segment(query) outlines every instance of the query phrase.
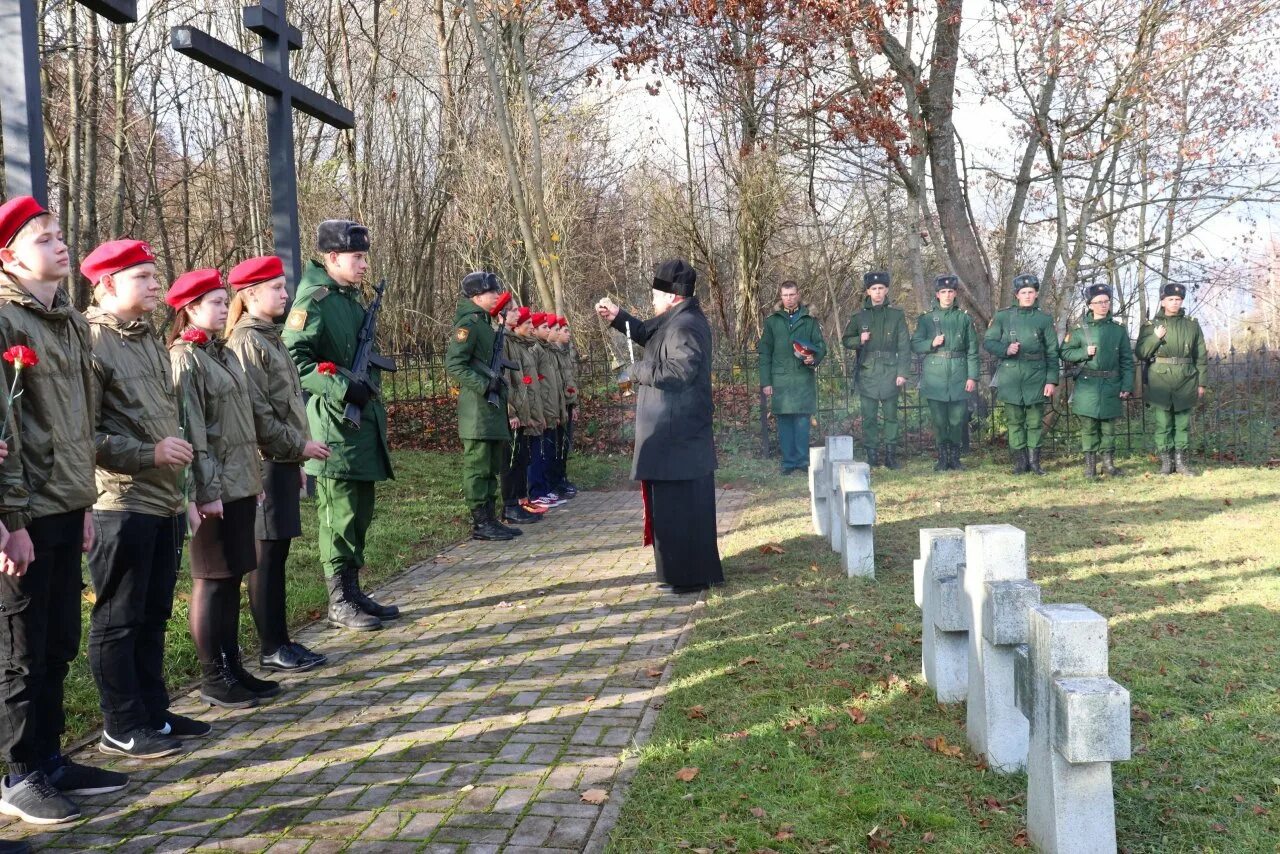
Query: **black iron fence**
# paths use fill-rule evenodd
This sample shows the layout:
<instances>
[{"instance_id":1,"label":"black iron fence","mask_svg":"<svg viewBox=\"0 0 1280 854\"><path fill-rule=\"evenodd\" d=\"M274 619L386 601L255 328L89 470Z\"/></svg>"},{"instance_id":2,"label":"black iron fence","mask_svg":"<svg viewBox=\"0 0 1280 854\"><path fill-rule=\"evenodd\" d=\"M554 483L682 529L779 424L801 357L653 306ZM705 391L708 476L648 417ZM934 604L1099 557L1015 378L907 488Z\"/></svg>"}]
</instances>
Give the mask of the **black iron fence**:
<instances>
[{"instance_id":1,"label":"black iron fence","mask_svg":"<svg viewBox=\"0 0 1280 854\"><path fill-rule=\"evenodd\" d=\"M1192 453L1220 461L1259 464L1280 462L1280 351L1263 349L1231 352L1210 356L1207 393L1193 415ZM397 355L400 371L384 376L384 395L389 405L393 444L407 447L453 447L456 443L454 409L455 393L444 369L443 352L427 352ZM759 382L758 357L753 351L717 355L713 370L717 443L722 452L776 455L776 439ZM620 392L615 379L620 366L611 354L586 353L579 363L577 445L588 450L625 450L630 448L635 397ZM861 420L856 392L851 386L852 359L830 357L818 368L819 406L813 417L815 440L825 435L848 434L861 438ZM984 356L982 380L971 400L967 434L972 448L1003 448L1007 442L1003 415L989 382L995 361ZM919 394L920 357L915 358L899 407L903 453L933 453L933 439L927 403ZM1079 420L1069 412L1069 381L1046 411L1044 448L1048 454L1077 453L1079 449ZM1117 427L1117 447L1121 455L1151 451L1152 416L1139 398L1129 401Z\"/></svg>"}]
</instances>

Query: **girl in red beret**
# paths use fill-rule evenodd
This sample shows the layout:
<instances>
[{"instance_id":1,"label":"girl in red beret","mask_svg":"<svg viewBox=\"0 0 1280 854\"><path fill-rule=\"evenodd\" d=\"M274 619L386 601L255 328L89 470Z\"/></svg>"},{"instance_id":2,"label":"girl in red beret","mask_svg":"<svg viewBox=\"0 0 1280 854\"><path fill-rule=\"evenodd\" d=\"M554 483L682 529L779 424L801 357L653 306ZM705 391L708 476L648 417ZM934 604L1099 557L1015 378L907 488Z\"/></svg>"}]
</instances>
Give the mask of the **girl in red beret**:
<instances>
[{"instance_id":1,"label":"girl in red beret","mask_svg":"<svg viewBox=\"0 0 1280 854\"><path fill-rule=\"evenodd\" d=\"M226 323L227 350L233 355L247 381L259 451L263 459L264 500L256 516L257 568L246 577L250 606L261 644L259 663L265 669L281 672L304 672L327 663L327 658L290 639L286 619L286 566L292 539L301 535L299 488L306 482L301 463L306 459L323 460L331 455L327 444L311 440L298 371L282 341L276 318L283 315L289 299L282 261L274 255L246 260L232 269L228 279L234 293Z\"/></svg>"},{"instance_id":2,"label":"girl in red beret","mask_svg":"<svg viewBox=\"0 0 1280 854\"><path fill-rule=\"evenodd\" d=\"M173 377L180 394L187 437L194 449L190 487L199 512L190 545L190 563L193 580L189 625L202 667L201 699L226 708L245 708L280 693L279 683L254 677L242 666L238 641L241 578L256 568L254 525L262 482L252 406L245 376L218 338L228 316L228 296L217 270L206 269L189 272L175 280L165 301L176 310L168 336Z\"/></svg>"}]
</instances>

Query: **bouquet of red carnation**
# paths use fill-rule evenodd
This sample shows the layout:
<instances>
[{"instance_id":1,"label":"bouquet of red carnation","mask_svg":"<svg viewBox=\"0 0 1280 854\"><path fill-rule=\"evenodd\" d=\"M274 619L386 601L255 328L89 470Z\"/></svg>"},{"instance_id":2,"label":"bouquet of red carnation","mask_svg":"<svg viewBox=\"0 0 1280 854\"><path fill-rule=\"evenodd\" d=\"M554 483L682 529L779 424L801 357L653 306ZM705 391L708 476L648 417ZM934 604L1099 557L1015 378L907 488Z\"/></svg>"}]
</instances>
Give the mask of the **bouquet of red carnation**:
<instances>
[{"instance_id":1,"label":"bouquet of red carnation","mask_svg":"<svg viewBox=\"0 0 1280 854\"><path fill-rule=\"evenodd\" d=\"M335 376L338 372L336 364L330 361L319 362L316 369L319 374L326 376Z\"/></svg>"},{"instance_id":2,"label":"bouquet of red carnation","mask_svg":"<svg viewBox=\"0 0 1280 854\"><path fill-rule=\"evenodd\" d=\"M207 333L200 329L191 326L182 333L181 339L186 342L201 346L208 343L209 337Z\"/></svg>"},{"instance_id":3,"label":"bouquet of red carnation","mask_svg":"<svg viewBox=\"0 0 1280 854\"><path fill-rule=\"evenodd\" d=\"M3 423L0 423L0 441L7 442L8 438L8 416L12 411L13 405L16 399L21 396L22 392L18 387L21 380L22 373L25 368L33 367L39 363L39 358L36 352L28 346L22 345L15 345L4 351L2 358L14 366L14 376L7 394L5 417Z\"/></svg>"}]
</instances>

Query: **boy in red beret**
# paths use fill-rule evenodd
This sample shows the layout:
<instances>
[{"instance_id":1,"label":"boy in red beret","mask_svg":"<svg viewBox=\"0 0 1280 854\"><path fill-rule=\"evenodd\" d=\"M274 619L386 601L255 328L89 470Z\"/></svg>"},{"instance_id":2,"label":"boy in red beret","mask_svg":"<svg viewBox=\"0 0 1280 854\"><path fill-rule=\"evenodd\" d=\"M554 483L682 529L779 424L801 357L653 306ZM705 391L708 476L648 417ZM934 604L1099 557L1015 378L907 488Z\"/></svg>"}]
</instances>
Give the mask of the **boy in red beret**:
<instances>
[{"instance_id":1,"label":"boy in red beret","mask_svg":"<svg viewBox=\"0 0 1280 854\"><path fill-rule=\"evenodd\" d=\"M64 682L80 642L81 554L93 544L93 525L88 510L95 501L93 412L94 398L88 324L72 304L64 284L71 264L58 220L31 197L17 197L0 206L0 346L7 356L0 364L6 388L17 378L22 404L4 415L16 448L0 468L0 520L10 534L0 551L0 601L6 616L0 623L0 754L9 771L0 785L0 811L32 823L55 824L77 819L81 811L68 795L113 791L125 786L126 777L75 764L61 755L60 742L65 726L63 702Z\"/></svg>"},{"instance_id":2,"label":"boy in red beret","mask_svg":"<svg viewBox=\"0 0 1280 854\"><path fill-rule=\"evenodd\" d=\"M568 317L560 316L557 320L553 338L554 342L553 353L558 365L561 378L565 417L556 437L556 463L552 486L555 493L568 499L576 496L578 491L567 475L568 458L572 447L575 412L578 398L577 381L577 352L572 346Z\"/></svg>"},{"instance_id":3,"label":"boy in red beret","mask_svg":"<svg viewBox=\"0 0 1280 854\"><path fill-rule=\"evenodd\" d=\"M540 521L541 513L528 509L528 470L531 438L541 435L540 419L541 413L534 386L536 367L529 349L531 342L528 332L532 329L532 314L528 306L512 306L505 311L505 323L509 332L504 340L505 358L519 368L509 370L507 376L509 391L508 408L513 436L511 452L504 456L501 477L501 488L503 501L502 522L512 524L527 524Z\"/></svg>"},{"instance_id":4,"label":"boy in red beret","mask_svg":"<svg viewBox=\"0 0 1280 854\"><path fill-rule=\"evenodd\" d=\"M93 371L99 403L96 426L97 500L92 511L97 536L89 557L90 576L96 596L89 629L88 652L90 668L100 694L104 725L99 747L103 753L152 760L181 751L180 737L204 736L211 726L170 712L163 670L165 634L172 608L188 505L181 483L183 469L193 460L192 446L182 438L178 406L165 351L150 320L162 293L153 249L142 240L124 239L105 242L82 260L80 270L93 287L96 305L87 311L92 347Z\"/></svg>"},{"instance_id":5,"label":"boy in red beret","mask_svg":"<svg viewBox=\"0 0 1280 854\"><path fill-rule=\"evenodd\" d=\"M542 406L544 427L542 435L532 442L529 476L529 491L532 502L537 506L551 508L564 504L565 500L555 492L556 438L565 416L563 384L557 359L554 353L557 316L553 313L538 312L533 315L534 335L538 343L532 350L535 358L537 387Z\"/></svg>"}]
</instances>

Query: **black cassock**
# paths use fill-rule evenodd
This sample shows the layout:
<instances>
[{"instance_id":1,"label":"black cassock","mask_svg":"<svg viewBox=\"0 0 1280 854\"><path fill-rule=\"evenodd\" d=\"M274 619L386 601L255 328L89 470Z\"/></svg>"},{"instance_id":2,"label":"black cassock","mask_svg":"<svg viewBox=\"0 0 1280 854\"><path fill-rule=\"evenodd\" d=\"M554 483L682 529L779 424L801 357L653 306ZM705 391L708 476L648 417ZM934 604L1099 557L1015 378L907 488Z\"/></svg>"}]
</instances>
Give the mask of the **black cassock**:
<instances>
[{"instance_id":1,"label":"black cassock","mask_svg":"<svg viewBox=\"0 0 1280 854\"><path fill-rule=\"evenodd\" d=\"M713 402L711 390L711 330L696 298L689 298L671 307L664 314L643 322L620 310L612 325L645 347L643 359L634 366L630 376L638 389L632 479L641 481L645 510L645 544L653 543L658 579L679 587L721 583L724 577L717 546L714 472L716 459L712 434Z\"/></svg>"}]
</instances>

